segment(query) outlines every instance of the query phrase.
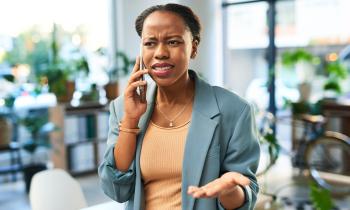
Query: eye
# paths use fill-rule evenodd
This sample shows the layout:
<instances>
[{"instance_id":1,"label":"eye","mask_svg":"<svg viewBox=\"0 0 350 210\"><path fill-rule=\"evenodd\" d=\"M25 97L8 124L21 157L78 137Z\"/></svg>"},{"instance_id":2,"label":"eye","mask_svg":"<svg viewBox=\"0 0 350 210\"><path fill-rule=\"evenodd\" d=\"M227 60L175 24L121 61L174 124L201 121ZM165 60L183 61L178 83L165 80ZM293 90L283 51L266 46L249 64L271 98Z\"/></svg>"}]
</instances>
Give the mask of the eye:
<instances>
[{"instance_id":1,"label":"eye","mask_svg":"<svg viewBox=\"0 0 350 210\"><path fill-rule=\"evenodd\" d=\"M176 40L169 40L168 43L170 46L176 46L180 44L180 42Z\"/></svg>"},{"instance_id":2,"label":"eye","mask_svg":"<svg viewBox=\"0 0 350 210\"><path fill-rule=\"evenodd\" d=\"M149 42L145 42L144 45L144 46L148 47L152 47L156 45L156 43L155 42L147 41Z\"/></svg>"}]
</instances>

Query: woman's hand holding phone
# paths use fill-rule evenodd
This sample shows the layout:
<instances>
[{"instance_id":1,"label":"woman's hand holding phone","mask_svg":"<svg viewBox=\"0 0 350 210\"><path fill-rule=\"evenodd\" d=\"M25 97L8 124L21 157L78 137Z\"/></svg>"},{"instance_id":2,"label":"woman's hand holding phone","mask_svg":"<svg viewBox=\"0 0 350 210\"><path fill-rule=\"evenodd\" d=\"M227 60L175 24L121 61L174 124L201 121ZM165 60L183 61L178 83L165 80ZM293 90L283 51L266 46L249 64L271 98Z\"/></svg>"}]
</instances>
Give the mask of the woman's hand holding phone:
<instances>
[{"instance_id":1,"label":"woman's hand holding phone","mask_svg":"<svg viewBox=\"0 0 350 210\"><path fill-rule=\"evenodd\" d=\"M147 84L146 81L141 79L143 75L148 73L148 69L144 69L140 70L140 62L142 62L140 57L136 58L136 62L128 82L128 84L125 90L124 95L124 107L125 115L123 120L123 124L124 126L124 121L130 121L135 122L131 124L137 124L135 125L129 125L136 127L139 120L141 116L145 113L147 106L146 99L142 100L142 96L137 91L137 89L141 86L143 89L145 95L145 93L147 88Z\"/></svg>"}]
</instances>

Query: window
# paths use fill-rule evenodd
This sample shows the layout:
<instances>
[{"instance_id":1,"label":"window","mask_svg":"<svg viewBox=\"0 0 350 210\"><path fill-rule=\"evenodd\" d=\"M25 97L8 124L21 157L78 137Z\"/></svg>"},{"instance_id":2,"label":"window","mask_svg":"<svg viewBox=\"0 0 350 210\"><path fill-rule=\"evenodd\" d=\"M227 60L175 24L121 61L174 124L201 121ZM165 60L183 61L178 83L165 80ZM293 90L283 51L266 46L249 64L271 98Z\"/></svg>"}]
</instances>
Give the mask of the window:
<instances>
[{"instance_id":1,"label":"window","mask_svg":"<svg viewBox=\"0 0 350 210\"><path fill-rule=\"evenodd\" d=\"M61 26L65 31L74 32L78 29L86 33L86 36L81 38L88 50L95 50L100 47L107 46L109 21L108 20L108 1L104 0L100 1L96 0L91 0L87 1L81 0L76 0L72 1L68 0L32 0L30 1L14 0L3 2L0 8L0 34L2 40L7 39L3 37L14 37L27 30L35 26L44 34L51 33L53 22ZM9 46L2 42L0 47ZM74 41L78 41L76 37Z\"/></svg>"},{"instance_id":2,"label":"window","mask_svg":"<svg viewBox=\"0 0 350 210\"><path fill-rule=\"evenodd\" d=\"M259 101L266 107L268 102L268 94L264 86L268 77L268 67L266 59L267 54L266 49L268 45L268 38L267 15L268 5L267 1L233 5L225 8L226 17L224 25L226 34L225 46L226 52L226 56L224 76L225 80L224 85L242 96L248 96L249 88L251 84L265 89L265 94L259 94L255 91L253 95L259 97ZM336 0L332 1L324 0L300 0L280 1L276 0L276 16L275 41L279 53L291 48L304 47L309 51L317 55L324 55L333 52L338 52L350 44L350 29L348 26L348 20L350 20L350 1L346 0ZM279 59L277 59L276 72L277 72L276 85L276 92L277 106L281 106L283 103L282 95L288 94L290 100L297 100L298 93L292 84L295 79L281 70L279 63ZM242 1L228 1L231 2L244 2Z\"/></svg>"},{"instance_id":3,"label":"window","mask_svg":"<svg viewBox=\"0 0 350 210\"><path fill-rule=\"evenodd\" d=\"M348 20L350 20L350 1L346 0L336 0L332 1L324 0L292 0L288 1L277 1L276 8L277 12L276 21L276 43L277 47L299 47L311 45L339 45L350 44L350 27L348 27ZM227 39L228 49L266 48L268 44L267 12L268 5L265 1L261 2L230 6L227 9L227 20L226 24L228 41ZM232 2L243 2L241 1L229 1Z\"/></svg>"},{"instance_id":4,"label":"window","mask_svg":"<svg viewBox=\"0 0 350 210\"><path fill-rule=\"evenodd\" d=\"M266 13L268 6L266 2L259 2L259 3L231 6L227 8L227 22L226 22L228 42L228 49L236 49L259 48L263 48L267 47L268 43L267 29L266 20Z\"/></svg>"}]
</instances>

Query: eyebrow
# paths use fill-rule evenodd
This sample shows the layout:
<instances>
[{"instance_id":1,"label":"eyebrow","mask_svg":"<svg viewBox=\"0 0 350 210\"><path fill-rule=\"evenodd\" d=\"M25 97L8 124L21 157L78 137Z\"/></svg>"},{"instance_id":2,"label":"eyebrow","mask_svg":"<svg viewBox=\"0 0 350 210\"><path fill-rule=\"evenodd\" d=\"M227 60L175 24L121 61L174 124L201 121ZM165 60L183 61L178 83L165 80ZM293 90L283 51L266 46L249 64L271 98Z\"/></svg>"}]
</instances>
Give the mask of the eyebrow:
<instances>
[{"instance_id":1,"label":"eyebrow","mask_svg":"<svg viewBox=\"0 0 350 210\"><path fill-rule=\"evenodd\" d=\"M166 36L165 39L178 38L182 39L184 38L180 35L168 35L170 36ZM156 40L158 39L153 36L148 36L150 37L146 37L142 40L148 39L152 40Z\"/></svg>"}]
</instances>

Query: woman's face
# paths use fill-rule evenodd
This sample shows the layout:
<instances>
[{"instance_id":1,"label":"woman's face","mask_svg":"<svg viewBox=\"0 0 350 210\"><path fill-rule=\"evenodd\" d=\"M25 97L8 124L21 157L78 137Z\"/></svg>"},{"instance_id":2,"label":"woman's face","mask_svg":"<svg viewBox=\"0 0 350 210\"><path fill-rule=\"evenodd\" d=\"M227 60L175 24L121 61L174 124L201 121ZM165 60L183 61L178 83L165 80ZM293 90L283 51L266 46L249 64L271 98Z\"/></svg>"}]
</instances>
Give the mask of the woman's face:
<instances>
[{"instance_id":1,"label":"woman's face","mask_svg":"<svg viewBox=\"0 0 350 210\"><path fill-rule=\"evenodd\" d=\"M189 62L192 54L196 49L198 43L193 41L192 34L186 26L185 23L181 17L171 12L158 11L152 13L145 19L142 32L143 54L143 61L146 66L150 70L149 74L159 86L169 86L177 82L181 82L181 78L186 78Z\"/></svg>"}]
</instances>

